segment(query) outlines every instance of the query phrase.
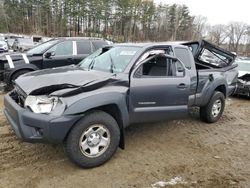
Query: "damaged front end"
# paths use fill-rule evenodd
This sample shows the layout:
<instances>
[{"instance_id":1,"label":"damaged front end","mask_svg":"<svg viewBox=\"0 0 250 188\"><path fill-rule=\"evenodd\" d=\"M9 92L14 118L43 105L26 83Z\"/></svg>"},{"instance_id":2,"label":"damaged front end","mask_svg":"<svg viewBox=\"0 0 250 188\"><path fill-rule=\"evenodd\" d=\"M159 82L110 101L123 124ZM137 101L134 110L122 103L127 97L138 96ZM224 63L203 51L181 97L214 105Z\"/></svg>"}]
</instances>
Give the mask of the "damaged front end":
<instances>
[{"instance_id":1,"label":"damaged front end","mask_svg":"<svg viewBox=\"0 0 250 188\"><path fill-rule=\"evenodd\" d=\"M10 98L20 107L24 109L27 109L32 112L36 114L49 114L57 116L62 114L66 108L66 104L58 97L57 96L41 95L27 95L21 88L16 85L14 89L9 94Z\"/></svg>"},{"instance_id":2,"label":"damaged front end","mask_svg":"<svg viewBox=\"0 0 250 188\"><path fill-rule=\"evenodd\" d=\"M250 97L250 74L246 74L238 78L238 82L237 86L238 86L236 91L235 93L236 95L240 95Z\"/></svg>"},{"instance_id":3,"label":"damaged front end","mask_svg":"<svg viewBox=\"0 0 250 188\"><path fill-rule=\"evenodd\" d=\"M113 77L107 77L100 80L95 80L89 81L82 85L62 84L50 85L35 89L28 94L21 89L16 83L15 88L10 94L11 98L22 108L26 108L33 112L33 113L42 114L60 115L63 113L67 106L64 102L63 98L73 96L82 93L93 91L103 87L117 84L121 84L121 81L112 76Z\"/></svg>"}]
</instances>

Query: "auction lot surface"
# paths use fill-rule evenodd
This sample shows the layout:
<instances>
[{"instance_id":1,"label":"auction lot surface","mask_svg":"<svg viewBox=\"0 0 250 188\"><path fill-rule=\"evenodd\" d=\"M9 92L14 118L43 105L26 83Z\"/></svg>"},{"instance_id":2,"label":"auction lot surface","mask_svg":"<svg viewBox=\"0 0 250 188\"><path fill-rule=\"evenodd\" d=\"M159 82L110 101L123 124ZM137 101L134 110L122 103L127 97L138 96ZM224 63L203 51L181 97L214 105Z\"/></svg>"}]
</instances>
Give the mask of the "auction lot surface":
<instances>
[{"instance_id":1,"label":"auction lot surface","mask_svg":"<svg viewBox=\"0 0 250 188\"><path fill-rule=\"evenodd\" d=\"M87 187L92 188L99 187L103 188L108 187L114 188L133 187L152 187L152 184L161 181L168 181L177 177L182 179L182 182L170 187L241 187L250 188L250 99L244 99L232 98L227 100L226 109L224 115L220 121L214 124L206 124L200 121L197 112L193 110L190 117L186 120L137 125L129 127L126 131L126 150L118 150L111 160L102 166L94 169L80 169L69 161L64 154L62 146L23 143L15 137L3 115L2 111L3 101L3 94L0 98L1 113L0 118L0 187L79 187L83 188Z\"/></svg>"}]
</instances>

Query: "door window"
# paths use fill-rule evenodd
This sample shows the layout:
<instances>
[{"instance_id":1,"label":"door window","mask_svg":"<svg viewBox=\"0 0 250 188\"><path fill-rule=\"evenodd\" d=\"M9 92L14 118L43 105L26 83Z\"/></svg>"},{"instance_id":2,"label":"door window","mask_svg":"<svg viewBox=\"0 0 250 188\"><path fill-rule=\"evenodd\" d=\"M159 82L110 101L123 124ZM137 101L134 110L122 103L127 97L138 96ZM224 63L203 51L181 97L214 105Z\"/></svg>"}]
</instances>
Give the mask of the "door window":
<instances>
[{"instance_id":1,"label":"door window","mask_svg":"<svg viewBox=\"0 0 250 188\"><path fill-rule=\"evenodd\" d=\"M191 69L191 57L189 51L187 49L183 48L176 47L175 50L176 57L178 58L185 64L186 68Z\"/></svg>"},{"instance_id":2,"label":"door window","mask_svg":"<svg viewBox=\"0 0 250 188\"><path fill-rule=\"evenodd\" d=\"M89 41L79 41L75 42L77 43L77 54L90 54L92 50L91 49L91 45Z\"/></svg>"},{"instance_id":3,"label":"door window","mask_svg":"<svg viewBox=\"0 0 250 188\"><path fill-rule=\"evenodd\" d=\"M92 41L92 43L96 50L97 49L101 48L109 43L106 42L101 40L97 41L99 40L95 41Z\"/></svg>"},{"instance_id":4,"label":"door window","mask_svg":"<svg viewBox=\"0 0 250 188\"><path fill-rule=\"evenodd\" d=\"M73 45L72 41L66 41L62 42L58 44L57 44L50 49L49 52L51 52L54 56L58 56L73 55Z\"/></svg>"},{"instance_id":5,"label":"door window","mask_svg":"<svg viewBox=\"0 0 250 188\"><path fill-rule=\"evenodd\" d=\"M140 66L137 70L135 74L135 77L139 78L142 77L183 77L184 75L184 68L182 64L177 60L163 55L159 55L152 57Z\"/></svg>"}]
</instances>

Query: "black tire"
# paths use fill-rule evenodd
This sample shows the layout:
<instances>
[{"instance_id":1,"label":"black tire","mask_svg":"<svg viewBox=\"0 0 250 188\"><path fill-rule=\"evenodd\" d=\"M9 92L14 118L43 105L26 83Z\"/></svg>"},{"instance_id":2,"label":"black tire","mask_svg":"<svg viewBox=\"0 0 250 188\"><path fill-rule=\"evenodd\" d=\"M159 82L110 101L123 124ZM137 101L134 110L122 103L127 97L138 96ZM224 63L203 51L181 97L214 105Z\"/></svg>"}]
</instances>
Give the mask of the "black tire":
<instances>
[{"instance_id":1,"label":"black tire","mask_svg":"<svg viewBox=\"0 0 250 188\"><path fill-rule=\"evenodd\" d=\"M89 168L96 167L101 165L110 159L117 149L119 144L120 138L120 130L118 125L115 119L110 115L102 111L93 111L85 116L83 119L76 123L76 124L70 132L66 140L65 145L65 151L70 160L79 166L83 168ZM86 156L86 153L90 152L91 146L88 145L89 148L84 151L82 149L80 146L80 140L82 143L82 137L85 133L89 131L90 127L94 127L96 125L101 125L108 130L110 139L109 140L109 144L103 152L99 156L93 157ZM88 140L91 136L91 130L88 137L85 137L86 143L88 143ZM97 143L98 148L100 147Z\"/></svg>"},{"instance_id":2,"label":"black tire","mask_svg":"<svg viewBox=\"0 0 250 188\"><path fill-rule=\"evenodd\" d=\"M213 95L207 105L203 107L200 107L200 116L202 120L208 123L213 123L218 121L222 115L224 110L225 104L225 97L223 93L218 91L215 91ZM213 107L219 100L221 104L220 110L219 111L218 109L216 114L213 110Z\"/></svg>"}]
</instances>

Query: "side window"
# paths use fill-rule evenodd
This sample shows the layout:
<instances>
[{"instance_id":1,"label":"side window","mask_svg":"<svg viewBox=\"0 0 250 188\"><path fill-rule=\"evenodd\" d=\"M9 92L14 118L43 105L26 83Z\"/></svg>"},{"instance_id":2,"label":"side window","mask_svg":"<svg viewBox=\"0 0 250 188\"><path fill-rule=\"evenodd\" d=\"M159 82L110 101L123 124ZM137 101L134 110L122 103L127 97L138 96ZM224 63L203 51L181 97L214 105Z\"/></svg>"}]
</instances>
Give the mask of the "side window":
<instances>
[{"instance_id":1,"label":"side window","mask_svg":"<svg viewBox=\"0 0 250 188\"><path fill-rule=\"evenodd\" d=\"M78 41L76 42L77 46L77 54L90 54L92 50L91 49L91 45L90 41Z\"/></svg>"},{"instance_id":2,"label":"side window","mask_svg":"<svg viewBox=\"0 0 250 188\"><path fill-rule=\"evenodd\" d=\"M60 42L62 43L57 44L50 49L49 52L52 52L54 56L72 55L73 53L73 46L72 41L63 41L65 42Z\"/></svg>"},{"instance_id":3,"label":"side window","mask_svg":"<svg viewBox=\"0 0 250 188\"><path fill-rule=\"evenodd\" d=\"M198 58L200 61L210 64L220 67L224 67L232 61L221 53L222 54L220 54L212 50L204 48L201 53L199 57Z\"/></svg>"},{"instance_id":4,"label":"side window","mask_svg":"<svg viewBox=\"0 0 250 188\"><path fill-rule=\"evenodd\" d=\"M101 48L106 45L107 45L107 42L101 40L99 41L92 41L92 43L96 50L97 49Z\"/></svg>"},{"instance_id":5,"label":"side window","mask_svg":"<svg viewBox=\"0 0 250 188\"><path fill-rule=\"evenodd\" d=\"M181 63L178 61L174 59L165 56L159 55L161 56L157 56L149 58L149 60L142 64L137 70L135 74L135 77L139 78L142 77L183 77L184 75L184 69Z\"/></svg>"},{"instance_id":6,"label":"side window","mask_svg":"<svg viewBox=\"0 0 250 188\"><path fill-rule=\"evenodd\" d=\"M187 49L183 48L180 48L176 47L175 50L175 54L178 59L179 59L185 64L186 68L190 69L191 67L191 59L190 54Z\"/></svg>"}]
</instances>

